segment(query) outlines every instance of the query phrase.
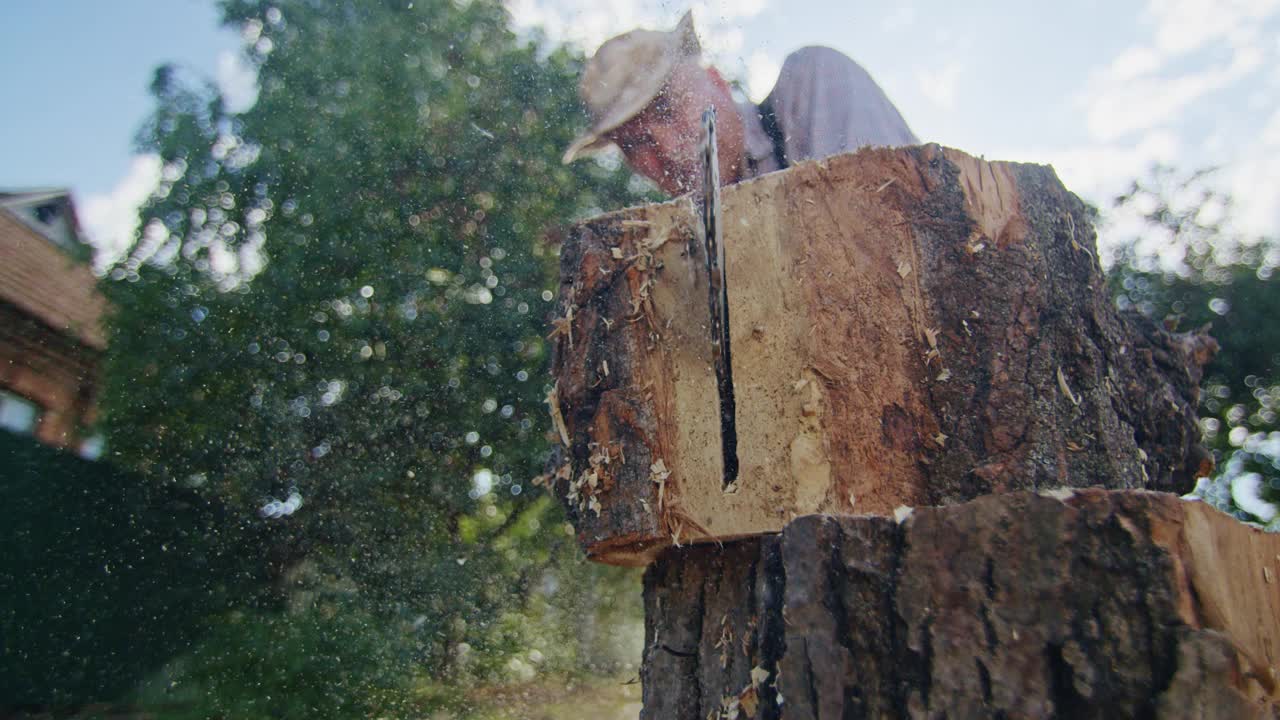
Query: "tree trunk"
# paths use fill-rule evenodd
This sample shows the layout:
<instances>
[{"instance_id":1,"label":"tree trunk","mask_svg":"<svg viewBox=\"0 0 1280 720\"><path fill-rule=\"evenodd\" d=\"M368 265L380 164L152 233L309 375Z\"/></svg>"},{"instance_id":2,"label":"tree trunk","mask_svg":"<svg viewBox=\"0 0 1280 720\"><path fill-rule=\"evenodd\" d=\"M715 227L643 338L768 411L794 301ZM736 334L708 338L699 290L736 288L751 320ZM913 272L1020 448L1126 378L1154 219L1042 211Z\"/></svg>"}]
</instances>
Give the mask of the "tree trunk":
<instances>
[{"instance_id":1,"label":"tree trunk","mask_svg":"<svg viewBox=\"0 0 1280 720\"><path fill-rule=\"evenodd\" d=\"M1168 333L1116 311L1096 258L1089 212L1048 167L983 161L939 146L862 151L796 167L723 190L723 214L740 480L728 489L723 484L718 399L708 326L706 277L688 198L602 216L574 227L565 243L553 365L557 386L550 400L567 461L554 478L589 555L606 563L645 564L672 543L736 539L780 530L791 518L811 513L892 515L899 506L946 505L993 493L1067 485L1185 491L1206 468L1195 413L1201 365L1212 353L1212 339Z\"/></svg>"},{"instance_id":2,"label":"tree trunk","mask_svg":"<svg viewBox=\"0 0 1280 720\"><path fill-rule=\"evenodd\" d=\"M1047 167L987 162L938 146L869 150L796 167L724 189L722 200L740 480L725 487L705 274L688 198L599 217L573 228L564 244L550 405L564 460L551 477L590 556L607 563L651 564L645 580L647 646L642 671L646 718L1263 717L1276 713L1276 654L1280 652L1279 539L1256 532L1202 505L1150 490L1183 492L1210 467L1195 424L1200 370L1216 346L1207 336L1171 334L1141 318L1117 313L1097 260L1089 213Z\"/></svg>"},{"instance_id":3,"label":"tree trunk","mask_svg":"<svg viewBox=\"0 0 1280 720\"><path fill-rule=\"evenodd\" d=\"M1280 538L1243 525L1207 506L1160 492L1085 490L1045 496L1024 492L989 497L950 507L918 508L901 524L890 518L807 516L790 523L782 534L748 540L667 550L645 574L644 718L668 720L722 718L1278 718L1275 671L1280 643Z\"/></svg>"}]
</instances>

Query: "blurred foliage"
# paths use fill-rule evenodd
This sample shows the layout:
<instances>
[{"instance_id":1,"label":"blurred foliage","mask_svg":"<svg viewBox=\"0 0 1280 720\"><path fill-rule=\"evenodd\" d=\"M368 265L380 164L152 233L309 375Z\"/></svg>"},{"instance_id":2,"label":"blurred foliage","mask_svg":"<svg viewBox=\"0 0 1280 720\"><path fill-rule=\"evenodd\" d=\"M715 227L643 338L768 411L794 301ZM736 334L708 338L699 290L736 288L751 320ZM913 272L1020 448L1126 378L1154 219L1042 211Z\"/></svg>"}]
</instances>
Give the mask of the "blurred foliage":
<instances>
[{"instance_id":1,"label":"blurred foliage","mask_svg":"<svg viewBox=\"0 0 1280 720\"><path fill-rule=\"evenodd\" d=\"M1205 444L1213 450L1217 464L1216 476L1199 484L1196 494L1239 518L1280 530L1280 417L1280 281L1275 274L1280 262L1280 245L1275 238L1242 239L1227 229L1232 210L1230 198L1212 189L1212 170L1185 174L1159 166L1115 200L1115 212L1134 214L1144 223L1141 235L1113 249L1110 277L1121 308L1132 308L1181 332L1205 327L1221 346L1203 379L1200 415Z\"/></svg>"},{"instance_id":2,"label":"blurred foliage","mask_svg":"<svg viewBox=\"0 0 1280 720\"><path fill-rule=\"evenodd\" d=\"M558 506L529 484L546 459L547 323L556 276L553 231L574 219L635 201L629 172L595 163L559 164L560 154L584 123L575 93L582 57L514 36L501 3L494 0L341 3L225 1L224 21L241 30L261 88L252 108L232 113L215 87L171 66L158 69L152 88L157 110L138 136L139 148L162 159L162 182L143 209L140 239L102 283L114 307L102 410L110 449L159 487L181 487L227 509L243 532L211 531L202 540L214 551L237 556L244 576L265 577L264 592L226 611L203 644L181 660L183 680L217 690L208 710L231 716L293 716L281 706L248 711L255 695L280 699L288 682L310 683L297 713L337 691L358 704L350 677L374 699L392 691L382 672L405 659L451 681L522 679L531 650L544 657L538 672L588 666L613 671L622 656L612 646L610 612L634 625L639 615L636 575L584 563ZM355 628L366 627L370 642L397 641L359 661L379 667L349 667ZM315 656L286 676L253 678L250 668L279 668L294 651ZM302 598L346 593L329 620ZM331 716L362 715L367 706L355 704Z\"/></svg>"},{"instance_id":3,"label":"blurred foliage","mask_svg":"<svg viewBox=\"0 0 1280 720\"><path fill-rule=\"evenodd\" d=\"M250 572L239 572L239 559L202 541L209 532L237 533L226 513L216 503L198 502L192 493L176 487L157 487L143 477L38 444L32 438L0 431L0 540L0 588L6 600L0 622L0 705L54 704L69 705L122 696L197 636L207 617L259 580Z\"/></svg>"},{"instance_id":4,"label":"blurred foliage","mask_svg":"<svg viewBox=\"0 0 1280 720\"><path fill-rule=\"evenodd\" d=\"M357 605L338 602L291 613L257 613L231 612L191 651L144 685L137 695L140 707L164 708L164 716L173 720L203 720L208 717L297 719L373 717L383 712L398 716L410 700L408 679L413 671L406 634L384 624Z\"/></svg>"}]
</instances>

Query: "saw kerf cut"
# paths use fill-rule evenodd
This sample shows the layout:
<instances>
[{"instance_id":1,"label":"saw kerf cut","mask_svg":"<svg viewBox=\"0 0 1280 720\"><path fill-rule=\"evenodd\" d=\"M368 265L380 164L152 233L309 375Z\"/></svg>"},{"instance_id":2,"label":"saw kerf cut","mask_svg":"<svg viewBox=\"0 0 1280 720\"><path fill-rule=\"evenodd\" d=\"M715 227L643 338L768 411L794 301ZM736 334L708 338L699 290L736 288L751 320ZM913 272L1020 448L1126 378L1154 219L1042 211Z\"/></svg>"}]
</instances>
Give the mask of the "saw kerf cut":
<instances>
[{"instance_id":1,"label":"saw kerf cut","mask_svg":"<svg viewBox=\"0 0 1280 720\"><path fill-rule=\"evenodd\" d=\"M720 420L720 432L723 466L723 486L727 488L737 480L739 467L737 451L736 410L732 371L728 292L722 234L717 140L714 107L708 107L702 116L704 132L701 155L703 166L701 197L698 203L702 221L701 232L705 254L708 282L710 331L719 400Z\"/></svg>"}]
</instances>

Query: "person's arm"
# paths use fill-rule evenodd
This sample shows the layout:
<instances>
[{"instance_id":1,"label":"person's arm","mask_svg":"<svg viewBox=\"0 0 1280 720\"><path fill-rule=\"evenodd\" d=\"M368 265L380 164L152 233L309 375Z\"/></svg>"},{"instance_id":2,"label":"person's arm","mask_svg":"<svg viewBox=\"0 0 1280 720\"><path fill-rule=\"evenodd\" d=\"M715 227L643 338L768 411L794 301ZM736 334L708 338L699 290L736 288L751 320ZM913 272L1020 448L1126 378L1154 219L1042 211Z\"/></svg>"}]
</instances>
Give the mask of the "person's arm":
<instances>
[{"instance_id":1,"label":"person's arm","mask_svg":"<svg viewBox=\"0 0 1280 720\"><path fill-rule=\"evenodd\" d=\"M826 47L807 47L793 53L786 59L775 87L763 105L771 108L782 138L788 165L800 160L821 158L867 146L896 146L917 144L918 140L887 96L864 69L842 53Z\"/></svg>"}]
</instances>

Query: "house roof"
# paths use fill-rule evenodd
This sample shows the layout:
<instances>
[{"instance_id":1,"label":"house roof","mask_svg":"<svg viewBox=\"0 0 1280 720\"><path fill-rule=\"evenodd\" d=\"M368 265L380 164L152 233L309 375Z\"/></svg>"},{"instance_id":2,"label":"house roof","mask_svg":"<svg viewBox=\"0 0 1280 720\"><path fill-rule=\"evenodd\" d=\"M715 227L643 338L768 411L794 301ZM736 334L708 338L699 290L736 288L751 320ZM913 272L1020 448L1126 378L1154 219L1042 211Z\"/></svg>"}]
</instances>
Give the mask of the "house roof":
<instances>
[{"instance_id":1,"label":"house roof","mask_svg":"<svg viewBox=\"0 0 1280 720\"><path fill-rule=\"evenodd\" d=\"M88 265L71 254L69 243L81 243L78 224L70 196L65 190L41 189L20 191L0 191L0 300L18 307L52 328L70 335L91 348L104 349L106 344L102 322L107 303L96 287L96 279ZM54 220L46 223L35 209L52 205L62 212L53 213Z\"/></svg>"},{"instance_id":2,"label":"house roof","mask_svg":"<svg viewBox=\"0 0 1280 720\"><path fill-rule=\"evenodd\" d=\"M75 252L87 245L81 231L77 213L69 191L64 188L32 188L19 190L0 190L0 208L7 210L33 230L69 252Z\"/></svg>"}]
</instances>

